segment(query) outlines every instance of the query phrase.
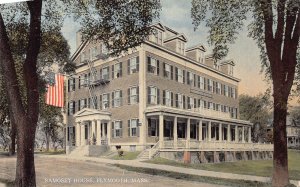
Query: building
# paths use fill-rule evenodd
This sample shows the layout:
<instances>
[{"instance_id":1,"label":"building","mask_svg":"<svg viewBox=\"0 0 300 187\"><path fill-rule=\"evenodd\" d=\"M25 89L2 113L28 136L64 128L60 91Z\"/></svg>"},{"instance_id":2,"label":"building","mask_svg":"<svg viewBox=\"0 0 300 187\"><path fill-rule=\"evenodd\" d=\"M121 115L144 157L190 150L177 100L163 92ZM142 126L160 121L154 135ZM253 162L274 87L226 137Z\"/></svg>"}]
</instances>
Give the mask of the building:
<instances>
[{"instance_id":1,"label":"building","mask_svg":"<svg viewBox=\"0 0 300 187\"><path fill-rule=\"evenodd\" d=\"M238 85L241 80L233 76L235 63L231 60L215 62L206 52L205 47L201 44L187 48L187 37L157 22L152 26L156 31L140 47L116 58L103 59L107 51L106 47L100 43L91 41L78 44L78 49L72 57L77 66L76 75L68 79L67 97L68 103L68 145L77 146L77 152L84 149L91 155L100 150L96 145L104 145L113 150L119 148L130 151L143 151L141 157L152 157L157 154L164 155L181 150L196 152L201 151L245 151L257 151L257 154L263 152L272 152L272 146L268 145L255 144L251 142L251 122L239 120L238 97Z\"/></svg>"}]
</instances>

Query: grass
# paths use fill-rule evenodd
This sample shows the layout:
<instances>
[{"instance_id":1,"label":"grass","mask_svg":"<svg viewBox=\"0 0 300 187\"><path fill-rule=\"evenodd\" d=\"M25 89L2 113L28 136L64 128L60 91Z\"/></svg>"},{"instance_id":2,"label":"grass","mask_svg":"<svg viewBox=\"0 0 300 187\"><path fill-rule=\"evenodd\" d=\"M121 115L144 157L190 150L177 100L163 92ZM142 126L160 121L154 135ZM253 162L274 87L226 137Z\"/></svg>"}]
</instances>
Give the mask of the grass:
<instances>
[{"instance_id":1,"label":"grass","mask_svg":"<svg viewBox=\"0 0 300 187\"><path fill-rule=\"evenodd\" d=\"M137 156L141 153L138 151L134 152L124 152L124 155L123 156L115 155L111 157L111 159L118 160L133 160L137 158Z\"/></svg>"},{"instance_id":2,"label":"grass","mask_svg":"<svg viewBox=\"0 0 300 187\"><path fill-rule=\"evenodd\" d=\"M223 172L227 173L244 174L250 175L270 177L272 175L273 161L271 160L258 160L231 162L224 163L208 164L186 164L162 158L156 158L145 162L156 164L162 164L180 167L184 167L189 168L206 170ZM288 150L289 172L290 179L295 180L300 180L300 151L292 150Z\"/></svg>"},{"instance_id":3,"label":"grass","mask_svg":"<svg viewBox=\"0 0 300 187\"><path fill-rule=\"evenodd\" d=\"M230 186L235 187L235 186L242 187L271 187L271 184L267 183L260 182L254 181L237 180L233 179L225 179L213 177L207 177L180 173L176 172L167 171L156 169L145 168L139 167L134 167L118 164L114 164L114 166L116 166L120 168L125 170L154 175L173 178L178 179L190 181L213 184Z\"/></svg>"}]
</instances>

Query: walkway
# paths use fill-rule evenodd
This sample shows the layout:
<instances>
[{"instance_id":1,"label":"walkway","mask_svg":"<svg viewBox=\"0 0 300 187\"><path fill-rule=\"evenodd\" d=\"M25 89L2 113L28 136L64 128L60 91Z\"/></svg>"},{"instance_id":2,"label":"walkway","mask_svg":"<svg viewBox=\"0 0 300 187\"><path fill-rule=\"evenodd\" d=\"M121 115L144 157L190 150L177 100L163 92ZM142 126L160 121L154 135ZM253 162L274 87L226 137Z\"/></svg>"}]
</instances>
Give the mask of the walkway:
<instances>
[{"instance_id":1,"label":"walkway","mask_svg":"<svg viewBox=\"0 0 300 187\"><path fill-rule=\"evenodd\" d=\"M71 160L90 161L109 164L120 164L133 167L140 167L144 168L157 169L167 171L175 172L193 175L211 177L216 177L226 179L246 180L248 181L269 182L272 180L268 177L264 177L248 175L236 174L219 172L203 170L188 168L164 165L153 164L149 163L141 162L141 160L115 160L103 158L89 157L73 157L65 155L47 155L47 157L52 157ZM291 180L290 182L295 185L297 186L298 185L298 181Z\"/></svg>"}]
</instances>

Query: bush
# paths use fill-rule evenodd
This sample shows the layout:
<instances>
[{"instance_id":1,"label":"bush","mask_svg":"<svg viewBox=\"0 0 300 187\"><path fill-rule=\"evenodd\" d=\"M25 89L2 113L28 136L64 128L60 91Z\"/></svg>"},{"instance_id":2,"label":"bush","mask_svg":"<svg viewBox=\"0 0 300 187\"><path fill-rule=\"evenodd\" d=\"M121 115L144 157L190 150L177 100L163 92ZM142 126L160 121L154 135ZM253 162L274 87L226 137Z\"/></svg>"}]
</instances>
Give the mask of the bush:
<instances>
[{"instance_id":1,"label":"bush","mask_svg":"<svg viewBox=\"0 0 300 187\"><path fill-rule=\"evenodd\" d=\"M119 157L125 156L124 155L124 151L119 149L118 152Z\"/></svg>"}]
</instances>

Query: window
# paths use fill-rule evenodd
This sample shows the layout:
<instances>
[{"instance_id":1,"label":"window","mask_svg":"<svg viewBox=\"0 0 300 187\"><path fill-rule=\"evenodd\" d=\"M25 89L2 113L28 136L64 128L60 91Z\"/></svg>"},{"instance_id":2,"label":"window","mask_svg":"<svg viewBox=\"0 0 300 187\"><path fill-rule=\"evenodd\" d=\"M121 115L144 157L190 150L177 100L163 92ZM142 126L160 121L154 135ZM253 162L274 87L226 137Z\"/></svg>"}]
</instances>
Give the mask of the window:
<instances>
[{"instance_id":1,"label":"window","mask_svg":"<svg viewBox=\"0 0 300 187\"><path fill-rule=\"evenodd\" d=\"M220 104L215 104L215 109L216 111L220 111Z\"/></svg>"},{"instance_id":2,"label":"window","mask_svg":"<svg viewBox=\"0 0 300 187\"><path fill-rule=\"evenodd\" d=\"M87 99L81 99L79 100L78 101L78 111L82 110L82 109L87 107Z\"/></svg>"},{"instance_id":3,"label":"window","mask_svg":"<svg viewBox=\"0 0 300 187\"><path fill-rule=\"evenodd\" d=\"M102 109L106 109L109 108L109 94L107 93L108 94L103 94L102 97L102 107L101 105Z\"/></svg>"},{"instance_id":4,"label":"window","mask_svg":"<svg viewBox=\"0 0 300 187\"><path fill-rule=\"evenodd\" d=\"M130 119L132 120L128 120L128 136L135 137L133 136L138 136L138 131L137 133L138 125L138 119Z\"/></svg>"},{"instance_id":5,"label":"window","mask_svg":"<svg viewBox=\"0 0 300 187\"><path fill-rule=\"evenodd\" d=\"M122 137L122 121L115 121L112 126L113 137Z\"/></svg>"},{"instance_id":6,"label":"window","mask_svg":"<svg viewBox=\"0 0 300 187\"><path fill-rule=\"evenodd\" d=\"M109 78L109 67L104 67L106 68L102 68L100 71L100 72L101 76L100 74L101 79L108 80Z\"/></svg>"},{"instance_id":7,"label":"window","mask_svg":"<svg viewBox=\"0 0 300 187\"><path fill-rule=\"evenodd\" d=\"M118 63L117 63L113 65L112 66L112 78L118 78L122 76L122 62Z\"/></svg>"},{"instance_id":8,"label":"window","mask_svg":"<svg viewBox=\"0 0 300 187\"><path fill-rule=\"evenodd\" d=\"M159 75L159 60L156 60L156 59L152 57L148 57L147 71L150 73L152 73L158 75Z\"/></svg>"},{"instance_id":9,"label":"window","mask_svg":"<svg viewBox=\"0 0 300 187\"><path fill-rule=\"evenodd\" d=\"M227 96L228 98L229 94L229 89L227 85L224 85L224 92L225 96Z\"/></svg>"},{"instance_id":10,"label":"window","mask_svg":"<svg viewBox=\"0 0 300 187\"><path fill-rule=\"evenodd\" d=\"M217 94L221 94L221 83L217 82L216 83L216 92Z\"/></svg>"},{"instance_id":11,"label":"window","mask_svg":"<svg viewBox=\"0 0 300 187\"><path fill-rule=\"evenodd\" d=\"M82 52L80 56L80 63L83 63L86 59L86 57L85 52Z\"/></svg>"},{"instance_id":12,"label":"window","mask_svg":"<svg viewBox=\"0 0 300 187\"><path fill-rule=\"evenodd\" d=\"M68 102L68 115L72 115L75 114L75 101L72 101Z\"/></svg>"},{"instance_id":13,"label":"window","mask_svg":"<svg viewBox=\"0 0 300 187\"><path fill-rule=\"evenodd\" d=\"M200 100L199 107L202 109L206 108L205 103L205 101L204 100Z\"/></svg>"},{"instance_id":14,"label":"window","mask_svg":"<svg viewBox=\"0 0 300 187\"><path fill-rule=\"evenodd\" d=\"M130 59L128 59L128 74L132 74L138 72L139 70L139 58L138 56Z\"/></svg>"},{"instance_id":15,"label":"window","mask_svg":"<svg viewBox=\"0 0 300 187\"><path fill-rule=\"evenodd\" d=\"M176 70L175 74L176 72L176 80L181 83L184 83L184 70L182 70L178 68L174 69Z\"/></svg>"},{"instance_id":16,"label":"window","mask_svg":"<svg viewBox=\"0 0 300 187\"><path fill-rule=\"evenodd\" d=\"M135 104L139 102L139 87L132 87L128 89L128 104Z\"/></svg>"},{"instance_id":17,"label":"window","mask_svg":"<svg viewBox=\"0 0 300 187\"><path fill-rule=\"evenodd\" d=\"M173 93L167 90L164 90L163 93L163 104L170 107L173 106Z\"/></svg>"},{"instance_id":18,"label":"window","mask_svg":"<svg viewBox=\"0 0 300 187\"><path fill-rule=\"evenodd\" d=\"M235 100L237 98L236 95L237 97L236 90L237 92L236 88L232 88L232 96Z\"/></svg>"},{"instance_id":19,"label":"window","mask_svg":"<svg viewBox=\"0 0 300 187\"><path fill-rule=\"evenodd\" d=\"M229 70L228 74L232 76L233 76L233 66L231 65L229 65Z\"/></svg>"},{"instance_id":20,"label":"window","mask_svg":"<svg viewBox=\"0 0 300 187\"><path fill-rule=\"evenodd\" d=\"M148 118L148 136L158 136L158 121L159 120L155 119Z\"/></svg>"},{"instance_id":21,"label":"window","mask_svg":"<svg viewBox=\"0 0 300 187\"><path fill-rule=\"evenodd\" d=\"M89 85L90 81L90 73L88 74L83 74L80 76L79 77L79 89L82 87L87 87Z\"/></svg>"},{"instance_id":22,"label":"window","mask_svg":"<svg viewBox=\"0 0 300 187\"><path fill-rule=\"evenodd\" d=\"M207 90L211 92L213 92L213 81L211 79L207 79Z\"/></svg>"},{"instance_id":23,"label":"window","mask_svg":"<svg viewBox=\"0 0 300 187\"><path fill-rule=\"evenodd\" d=\"M121 90L117 90L117 91L112 92L112 106L114 107L118 107L122 105L122 92Z\"/></svg>"},{"instance_id":24,"label":"window","mask_svg":"<svg viewBox=\"0 0 300 187\"><path fill-rule=\"evenodd\" d=\"M183 95L178 93L177 95L176 93L176 99L175 97L176 103L176 107L179 108L183 108Z\"/></svg>"},{"instance_id":25,"label":"window","mask_svg":"<svg viewBox=\"0 0 300 187\"><path fill-rule=\"evenodd\" d=\"M187 108L190 109L194 108L194 99L190 97L187 97L187 106L188 104Z\"/></svg>"},{"instance_id":26,"label":"window","mask_svg":"<svg viewBox=\"0 0 300 187\"><path fill-rule=\"evenodd\" d=\"M69 92L74 91L75 91L75 78L71 78L69 79L68 80L68 90Z\"/></svg>"},{"instance_id":27,"label":"window","mask_svg":"<svg viewBox=\"0 0 300 187\"><path fill-rule=\"evenodd\" d=\"M208 107L207 108L212 110L213 108L213 103L212 102L208 102Z\"/></svg>"},{"instance_id":28,"label":"window","mask_svg":"<svg viewBox=\"0 0 300 187\"><path fill-rule=\"evenodd\" d=\"M155 87L148 87L148 104L159 104L159 89L158 89Z\"/></svg>"},{"instance_id":29,"label":"window","mask_svg":"<svg viewBox=\"0 0 300 187\"><path fill-rule=\"evenodd\" d=\"M105 44L102 43L101 48L101 53L103 54L107 54L108 52L108 50Z\"/></svg>"},{"instance_id":30,"label":"window","mask_svg":"<svg viewBox=\"0 0 300 187\"><path fill-rule=\"evenodd\" d=\"M177 45L177 52L183 54L184 54L185 46L184 47L185 43L182 41L178 40Z\"/></svg>"},{"instance_id":31,"label":"window","mask_svg":"<svg viewBox=\"0 0 300 187\"><path fill-rule=\"evenodd\" d=\"M164 63L164 77L165 77L169 79L173 79L173 67L171 65Z\"/></svg>"},{"instance_id":32,"label":"window","mask_svg":"<svg viewBox=\"0 0 300 187\"><path fill-rule=\"evenodd\" d=\"M98 103L97 96L94 97L90 98L89 97L88 107L91 108L98 109Z\"/></svg>"},{"instance_id":33,"label":"window","mask_svg":"<svg viewBox=\"0 0 300 187\"><path fill-rule=\"evenodd\" d=\"M194 83L194 74L190 72L187 72L187 84L189 85L193 85Z\"/></svg>"},{"instance_id":34,"label":"window","mask_svg":"<svg viewBox=\"0 0 300 187\"><path fill-rule=\"evenodd\" d=\"M198 76L198 87L203 90L204 90L204 77Z\"/></svg>"},{"instance_id":35,"label":"window","mask_svg":"<svg viewBox=\"0 0 300 187\"><path fill-rule=\"evenodd\" d=\"M98 54L97 53L97 47L96 46L91 49L92 50L91 59L91 60L95 60L96 59Z\"/></svg>"},{"instance_id":36,"label":"window","mask_svg":"<svg viewBox=\"0 0 300 187\"><path fill-rule=\"evenodd\" d=\"M203 64L205 61L205 57L203 52L200 52L200 53L198 61Z\"/></svg>"},{"instance_id":37,"label":"window","mask_svg":"<svg viewBox=\"0 0 300 187\"><path fill-rule=\"evenodd\" d=\"M154 42L158 44L162 45L163 32L159 30L156 29L154 32Z\"/></svg>"}]
</instances>

